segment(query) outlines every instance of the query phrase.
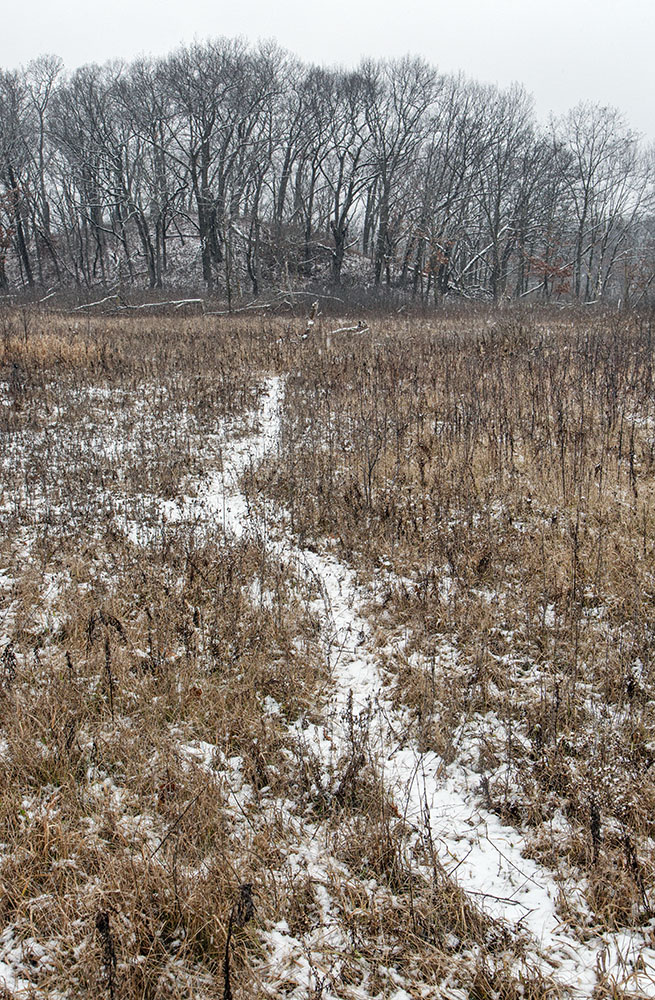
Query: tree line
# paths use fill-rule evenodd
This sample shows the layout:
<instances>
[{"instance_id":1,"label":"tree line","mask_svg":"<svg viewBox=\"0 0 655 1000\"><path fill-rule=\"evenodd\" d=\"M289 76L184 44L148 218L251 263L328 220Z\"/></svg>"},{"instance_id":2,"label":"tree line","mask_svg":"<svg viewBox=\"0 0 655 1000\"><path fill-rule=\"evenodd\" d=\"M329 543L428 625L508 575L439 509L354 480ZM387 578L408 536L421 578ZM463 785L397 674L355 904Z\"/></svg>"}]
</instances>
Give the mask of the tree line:
<instances>
[{"instance_id":1,"label":"tree line","mask_svg":"<svg viewBox=\"0 0 655 1000\"><path fill-rule=\"evenodd\" d=\"M655 284L655 149L644 145L616 109L583 103L543 128L537 123L530 96L518 85L503 89L439 72L421 59L365 60L355 69L333 69L304 64L270 43L252 47L241 41L222 38L180 49L166 57L86 66L67 74L58 58L44 55L19 71L0 71L0 291L61 288L198 287L228 299L317 283L377 291L391 288L427 303L447 295L467 298L618 299L635 304L648 299Z\"/></svg>"}]
</instances>

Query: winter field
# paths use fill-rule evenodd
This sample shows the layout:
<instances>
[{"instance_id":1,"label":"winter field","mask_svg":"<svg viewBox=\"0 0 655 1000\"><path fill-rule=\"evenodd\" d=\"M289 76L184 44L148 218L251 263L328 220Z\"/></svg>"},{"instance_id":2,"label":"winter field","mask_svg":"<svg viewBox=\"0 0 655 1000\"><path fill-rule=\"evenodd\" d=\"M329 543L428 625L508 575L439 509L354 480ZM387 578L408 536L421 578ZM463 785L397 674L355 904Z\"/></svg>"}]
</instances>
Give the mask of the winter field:
<instances>
[{"instance_id":1,"label":"winter field","mask_svg":"<svg viewBox=\"0 0 655 1000\"><path fill-rule=\"evenodd\" d=\"M617 313L481 311L431 317L195 315L192 306L155 315L3 309L0 321L0 998L259 1000L516 1000L655 997L655 351L653 317Z\"/></svg>"}]
</instances>

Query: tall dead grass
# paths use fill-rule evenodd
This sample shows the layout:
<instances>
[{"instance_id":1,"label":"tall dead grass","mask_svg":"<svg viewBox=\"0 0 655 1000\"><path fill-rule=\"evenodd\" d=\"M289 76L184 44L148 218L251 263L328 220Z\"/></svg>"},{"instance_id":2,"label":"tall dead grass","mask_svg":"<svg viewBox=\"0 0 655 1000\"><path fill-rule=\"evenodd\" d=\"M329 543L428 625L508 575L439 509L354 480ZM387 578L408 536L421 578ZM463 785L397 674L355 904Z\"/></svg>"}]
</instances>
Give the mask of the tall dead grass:
<instances>
[{"instance_id":1,"label":"tall dead grass","mask_svg":"<svg viewBox=\"0 0 655 1000\"><path fill-rule=\"evenodd\" d=\"M268 965L266 933L285 920L295 947L308 954L314 994L391 991L390 967L407 983L434 990L444 981L479 998L559 995L530 962L525 941L510 938L471 904L395 814L362 718L356 743L328 765L308 753L301 734L309 722L321 723L330 682L309 584L266 548L263 497L283 504L301 545L331 544L371 582L372 608L384 645L404 639L387 663L397 699L413 713L417 742L453 760L466 741L492 809L532 833L535 856L586 873L590 917L573 906L568 918L585 934L591 919L608 926L649 920L652 895L652 553L653 424L650 325L638 318L598 319L594 328L577 318L450 317L442 322L374 319L370 335L329 335L341 322L320 321L307 341L302 320L247 317L106 317L6 311L0 353L1 570L0 920L19 953L23 979L44 995L125 997L270 996L298 988ZM285 374L285 398L279 456L245 477L257 531L238 539L227 537L220 516L163 518L162 501L183 495L211 471L220 473L227 446L221 430L228 421L235 437L248 432L266 374ZM340 948L322 936L324 892L341 925ZM324 845L322 879L301 869L309 841ZM236 911L252 886L253 910L240 926ZM565 813L567 832L554 837L552 818ZM503 724L486 731L489 712Z\"/></svg>"},{"instance_id":2,"label":"tall dead grass","mask_svg":"<svg viewBox=\"0 0 655 1000\"><path fill-rule=\"evenodd\" d=\"M653 632L655 420L653 385L653 325L650 316L595 316L572 314L489 316L469 327L465 316L442 324L393 320L371 324L373 332L347 341L329 337L287 381L283 460L270 469L267 484L287 507L299 536L314 543L329 536L372 582L372 612L387 644L393 630L403 639L388 666L395 672L398 699L414 709L418 742L450 757L463 749L476 766L487 803L507 821L532 832L536 855L589 878L586 905L601 928L651 921L655 856L652 850L654 715ZM458 656L442 655L452 645Z\"/></svg>"}]
</instances>

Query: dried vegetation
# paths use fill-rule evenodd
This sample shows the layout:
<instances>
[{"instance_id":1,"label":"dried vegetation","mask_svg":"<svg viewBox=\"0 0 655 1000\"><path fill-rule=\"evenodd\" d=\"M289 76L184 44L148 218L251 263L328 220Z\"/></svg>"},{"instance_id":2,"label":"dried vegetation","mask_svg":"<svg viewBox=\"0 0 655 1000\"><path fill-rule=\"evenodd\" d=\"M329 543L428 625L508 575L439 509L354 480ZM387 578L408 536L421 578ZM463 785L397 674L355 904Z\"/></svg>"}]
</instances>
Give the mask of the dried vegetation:
<instances>
[{"instance_id":1,"label":"dried vegetation","mask_svg":"<svg viewBox=\"0 0 655 1000\"><path fill-rule=\"evenodd\" d=\"M371 614L378 626L399 701L412 709L416 738L449 761L464 754L477 772L488 807L510 824L529 831L535 857L587 881L585 894L565 916L582 924L615 926L651 922L654 862L655 666L653 662L655 426L652 318L645 316L558 314L537 317L529 314L455 319L439 325L414 321L377 323L373 335L317 354L287 381L283 460L270 469L270 483L291 513L295 530L308 540L332 537L341 553L371 579Z\"/></svg>"},{"instance_id":2,"label":"dried vegetation","mask_svg":"<svg viewBox=\"0 0 655 1000\"><path fill-rule=\"evenodd\" d=\"M319 319L306 339L301 318L84 317L24 310L0 315L0 521L0 959L10 993L36 996L149 998L281 996L535 998L563 995L538 969L526 940L489 918L445 871L427 830L414 837L384 783L383 761L369 739L369 719L350 707L349 744L322 760L303 737L307 727L323 725L330 698L330 673L317 612L321 586L266 540L286 530L303 549L327 549L354 567L365 586L386 682L416 744L478 774L481 802L524 835L531 851L559 880L561 917L581 939L617 927L652 934L655 868L654 460L653 325L648 317L570 313L458 315L436 320L372 317L364 333L329 335L344 322ZM286 380L277 455L247 466L243 484L249 529L233 536L220 509L168 507L210 475L224 475L231 444L250 433L265 378L276 373ZM628 996L602 977L595 996Z\"/></svg>"}]
</instances>

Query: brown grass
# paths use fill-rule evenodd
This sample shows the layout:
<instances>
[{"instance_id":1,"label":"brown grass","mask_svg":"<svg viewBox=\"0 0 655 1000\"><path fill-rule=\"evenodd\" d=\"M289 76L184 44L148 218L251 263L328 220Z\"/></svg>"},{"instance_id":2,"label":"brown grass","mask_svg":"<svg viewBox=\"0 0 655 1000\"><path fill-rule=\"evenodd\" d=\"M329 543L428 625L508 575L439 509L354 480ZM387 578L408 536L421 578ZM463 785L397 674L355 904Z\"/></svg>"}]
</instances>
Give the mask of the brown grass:
<instances>
[{"instance_id":1,"label":"brown grass","mask_svg":"<svg viewBox=\"0 0 655 1000\"><path fill-rule=\"evenodd\" d=\"M654 681L652 655L654 554L653 495L655 484L652 321L644 316L585 317L575 314L494 317L469 329L465 318L443 325L414 322L378 323L370 337L324 347L288 380L284 460L270 470L270 485L290 509L298 534L306 539L337 538L340 551L370 577L377 596L371 608L386 643L393 628L410 643L390 661L400 701L415 709L417 741L450 758L454 732L492 711L506 729L499 744L497 727L479 735L479 767L491 805L504 820L537 830L561 811L568 821L570 842L557 849L592 877L588 899L601 927L650 919L655 857L652 852ZM457 647L457 661L443 655L444 643ZM624 888L603 893L600 887L617 882ZM417 652L423 665L406 657ZM408 581L399 584L389 569Z\"/></svg>"},{"instance_id":2,"label":"brown grass","mask_svg":"<svg viewBox=\"0 0 655 1000\"><path fill-rule=\"evenodd\" d=\"M231 989L239 997L282 995L298 985L269 967L265 932L282 921L311 958L313 995L351 996L351 986L390 992L389 967L411 986L447 983L479 998L559 995L530 964L525 943L489 921L435 865L427 844L417 845L394 812L363 725L356 744L327 771L297 736L308 721L320 723L330 684L310 588L258 535L225 539L221 524L163 521L160 502L183 494L222 462L221 426L245 433L266 373L287 375L280 456L248 474L246 485L256 515L263 497L284 505L300 545L330 545L371 584L371 609L381 644L398 646L385 663L395 700L409 710L415 742L453 761L466 741L492 809L531 836L533 854L562 875L562 914L578 932L647 924L653 903L654 717L652 648L655 540L652 514L655 426L650 322L641 317L521 316L373 321L371 335L329 337L339 320L318 322L314 342L301 341L302 319L72 316L34 311L0 316L2 588L0 811L0 925L26 944L22 974L37 990L78 997L223 997L226 929L243 884L254 885L255 916L233 933ZM344 934L338 954L321 929L325 892ZM213 760L192 759L179 748L202 740L216 748ZM585 878L587 914L563 888ZM308 838L323 845L321 878L308 860ZM492 711L503 728L485 731L484 716ZM134 523L144 528L138 545L129 534ZM28 958L37 943L49 959Z\"/></svg>"}]
</instances>

